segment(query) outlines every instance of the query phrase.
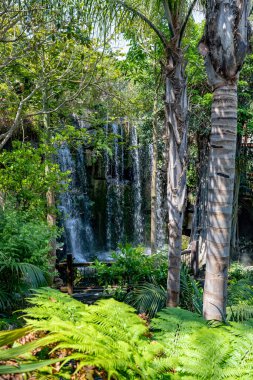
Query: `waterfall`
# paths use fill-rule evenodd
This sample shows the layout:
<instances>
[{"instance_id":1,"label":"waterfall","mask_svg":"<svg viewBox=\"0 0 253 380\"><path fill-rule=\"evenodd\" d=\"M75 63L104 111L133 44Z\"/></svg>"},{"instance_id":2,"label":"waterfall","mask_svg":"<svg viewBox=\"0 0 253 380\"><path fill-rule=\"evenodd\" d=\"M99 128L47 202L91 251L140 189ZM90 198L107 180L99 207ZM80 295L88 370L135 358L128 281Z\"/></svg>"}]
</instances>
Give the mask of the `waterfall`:
<instances>
[{"instance_id":1,"label":"waterfall","mask_svg":"<svg viewBox=\"0 0 253 380\"><path fill-rule=\"evenodd\" d=\"M105 173L107 189L106 196L106 247L109 252L112 248L112 207L111 186L111 171L110 158L107 150L105 153ZM106 128L106 137L108 137L109 131L109 127L107 123Z\"/></svg>"},{"instance_id":2,"label":"waterfall","mask_svg":"<svg viewBox=\"0 0 253 380\"><path fill-rule=\"evenodd\" d=\"M124 235L124 219L123 215L124 203L124 150L122 142L123 138L123 127L116 124L112 124L111 129L112 133L115 135L114 139L113 154L111 158L109 156L106 152L105 162L106 160L105 167L107 187L106 202L106 241L107 249L110 250L116 247L118 243L123 241ZM107 125L106 130L107 136L109 132L109 126Z\"/></svg>"},{"instance_id":3,"label":"waterfall","mask_svg":"<svg viewBox=\"0 0 253 380\"><path fill-rule=\"evenodd\" d=\"M134 125L131 130L131 139L132 151L133 181L133 185L134 207L134 231L135 241L137 245L143 243L144 239L143 215L142 214L142 190L141 186L140 163L140 159L139 154L138 141L137 130Z\"/></svg>"},{"instance_id":4,"label":"waterfall","mask_svg":"<svg viewBox=\"0 0 253 380\"><path fill-rule=\"evenodd\" d=\"M156 242L157 248L163 248L165 244L166 240L166 223L165 219L164 202L164 190L162 174L162 173L158 166L157 170L156 183ZM153 144L149 144L149 145L150 170L152 174L153 166Z\"/></svg>"},{"instance_id":5,"label":"waterfall","mask_svg":"<svg viewBox=\"0 0 253 380\"><path fill-rule=\"evenodd\" d=\"M80 210L83 216L82 218L83 224L83 234L82 239L84 243L84 248L85 252L90 252L91 254L94 250L94 235L92 226L91 222L92 216L92 203L89 197L88 190L88 184L86 167L85 158L82 146L79 146L77 150L78 153L76 163L77 171L80 183L80 193L79 197L81 209Z\"/></svg>"},{"instance_id":6,"label":"waterfall","mask_svg":"<svg viewBox=\"0 0 253 380\"><path fill-rule=\"evenodd\" d=\"M60 204L59 208L63 215L63 221L66 238L67 251L72 253L76 261L81 261L88 260L94 248L94 236L91 224L91 203L88 194L87 174L82 146L78 147L76 161L73 157L67 144L66 143L58 150L58 160L62 172L70 172L70 182L66 191L60 195Z\"/></svg>"},{"instance_id":7,"label":"waterfall","mask_svg":"<svg viewBox=\"0 0 253 380\"><path fill-rule=\"evenodd\" d=\"M95 163L88 159L92 154L92 150L81 145L76 148L70 148L65 142L58 152L58 161L62 172L69 172L69 180L68 189L59 196L59 208L62 213L62 222L65 233L66 251L73 253L76 261L90 261L95 257L108 257L110 251L116 249L119 243L129 242L133 244L143 244L145 240L144 216L143 211L149 207L148 198L150 182L150 162L152 155L152 145L146 145L139 149L138 143L137 127L132 127L128 136L123 124L112 123L105 126L105 132L111 144L110 149L105 152ZM158 240L163 242L163 228L164 224L163 215L163 191L158 184L157 227ZM86 128L81 119L76 119L76 128Z\"/></svg>"},{"instance_id":8,"label":"waterfall","mask_svg":"<svg viewBox=\"0 0 253 380\"><path fill-rule=\"evenodd\" d=\"M157 173L156 190L156 195L157 193L156 202L156 238L157 246L158 248L162 248L164 246L166 238L165 231L166 226L165 225L164 205L163 192L163 187L161 171L159 169Z\"/></svg>"}]
</instances>

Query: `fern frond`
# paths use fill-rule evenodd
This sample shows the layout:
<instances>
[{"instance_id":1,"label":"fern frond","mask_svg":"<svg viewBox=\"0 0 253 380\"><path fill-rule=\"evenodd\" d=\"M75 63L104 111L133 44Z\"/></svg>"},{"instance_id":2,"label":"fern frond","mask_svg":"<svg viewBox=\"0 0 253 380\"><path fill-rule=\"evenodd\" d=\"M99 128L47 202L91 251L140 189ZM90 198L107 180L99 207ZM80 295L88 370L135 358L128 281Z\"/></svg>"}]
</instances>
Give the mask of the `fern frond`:
<instances>
[{"instance_id":1,"label":"fern frond","mask_svg":"<svg viewBox=\"0 0 253 380\"><path fill-rule=\"evenodd\" d=\"M145 336L148 332L145 322L136 315L134 309L128 305L116 301L112 299L99 301L96 305L89 306L85 305L64 294L52 289L42 288L36 291L35 296L29 300L35 306L28 308L25 312L25 317L27 328L34 332L44 331L46 336L26 345L13 348L0 353L0 358L13 357L17 358L35 349L48 345L52 347L51 355L59 350L68 350L70 353L63 364L67 364L71 360L78 361L80 366L93 366L97 368L101 368L116 379L154 379L154 373L147 358L152 357L154 351ZM27 368L31 368L30 362Z\"/></svg>"},{"instance_id":2,"label":"fern frond","mask_svg":"<svg viewBox=\"0 0 253 380\"><path fill-rule=\"evenodd\" d=\"M251 281L248 279L243 278L229 285L228 290L228 304L229 306L238 304L244 301L245 303L253 305L253 287Z\"/></svg>"},{"instance_id":3,"label":"fern frond","mask_svg":"<svg viewBox=\"0 0 253 380\"><path fill-rule=\"evenodd\" d=\"M238 322L242 322L249 319L253 318L253 305L249 305L243 302L236 305L231 306L227 307L226 311L227 313L227 320L232 321Z\"/></svg>"},{"instance_id":4,"label":"fern frond","mask_svg":"<svg viewBox=\"0 0 253 380\"><path fill-rule=\"evenodd\" d=\"M196 312L202 315L203 306L202 293L203 293L202 289L196 280L193 279L190 274L189 271L188 267L184 264L182 264L180 274L180 305L181 307L191 311Z\"/></svg>"}]
</instances>

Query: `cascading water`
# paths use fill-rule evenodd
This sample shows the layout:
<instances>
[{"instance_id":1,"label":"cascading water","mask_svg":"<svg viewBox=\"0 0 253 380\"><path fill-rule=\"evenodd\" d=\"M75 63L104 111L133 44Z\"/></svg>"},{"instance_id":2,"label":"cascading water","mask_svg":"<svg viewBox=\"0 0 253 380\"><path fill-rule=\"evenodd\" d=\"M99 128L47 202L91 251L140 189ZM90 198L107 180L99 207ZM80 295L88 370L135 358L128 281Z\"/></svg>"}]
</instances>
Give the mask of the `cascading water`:
<instances>
[{"instance_id":1,"label":"cascading water","mask_svg":"<svg viewBox=\"0 0 253 380\"><path fill-rule=\"evenodd\" d=\"M80 192L79 199L81 207L80 210L83 216L82 218L83 224L83 235L82 239L84 240L84 248L86 252L92 253L94 250L94 236L93 229L91 223L92 214L91 210L92 204L88 194L88 184L86 166L83 149L82 146L79 146L77 151L78 153L76 162L77 170L78 175L80 184Z\"/></svg>"},{"instance_id":2,"label":"cascading water","mask_svg":"<svg viewBox=\"0 0 253 380\"><path fill-rule=\"evenodd\" d=\"M156 183L156 207L155 205L156 213L156 239L155 237L157 249L158 248L163 248L166 242L166 228L164 200L164 192L163 179L161 169L157 168ZM151 174L153 170L153 144L149 144L150 169Z\"/></svg>"},{"instance_id":3,"label":"cascading water","mask_svg":"<svg viewBox=\"0 0 253 380\"><path fill-rule=\"evenodd\" d=\"M70 149L66 143L59 150L58 159L62 172L70 171L70 181L67 191L60 195L59 208L62 212L65 235L66 250L73 253L76 261L91 261L95 256L102 260L110 257L110 251L116 249L119 243L129 242L133 244L146 244L144 236L145 227L144 210L148 213L150 205L149 193L150 189L150 172L152 153L150 145L138 146L138 137L136 127L132 127L129 133L124 124L114 124L105 126L106 133L112 143L111 154L105 152L104 156L94 162L88 158L92 156L92 149L86 149L82 145L75 149ZM157 217L157 239L159 243L164 241L163 191L162 186L158 182ZM87 128L82 125L81 121L77 119L77 128Z\"/></svg>"},{"instance_id":4,"label":"cascading water","mask_svg":"<svg viewBox=\"0 0 253 380\"><path fill-rule=\"evenodd\" d=\"M134 236L136 244L140 244L144 242L144 228L143 224L142 205L142 189L141 184L140 165L140 161L138 143L138 139L137 130L134 125L131 130L131 138L132 152L133 180L133 184L134 206Z\"/></svg>"},{"instance_id":5,"label":"cascading water","mask_svg":"<svg viewBox=\"0 0 253 380\"><path fill-rule=\"evenodd\" d=\"M111 182L112 178L111 175L111 171L110 158L108 153L106 150L105 155L105 174L107 190L106 193L106 247L108 251L110 251L112 247L112 210L113 204L112 206L111 187ZM106 137L108 137L109 131L109 127L107 123L106 128Z\"/></svg>"},{"instance_id":6,"label":"cascading water","mask_svg":"<svg viewBox=\"0 0 253 380\"><path fill-rule=\"evenodd\" d=\"M158 170L156 184L156 236L157 248L161 248L164 246L166 238L165 231L165 220L164 209L163 198L164 200L163 193L163 187L161 171Z\"/></svg>"},{"instance_id":7,"label":"cascading water","mask_svg":"<svg viewBox=\"0 0 253 380\"><path fill-rule=\"evenodd\" d=\"M83 261L88 260L93 251L94 245L94 236L91 224L91 203L88 194L88 189L86 168L82 146L78 147L76 161L72 156L68 146L66 143L58 150L58 161L62 172L70 172L70 182L67 191L60 195L60 204L59 208L63 215L63 221L66 237L66 243L67 251L72 253L76 261Z\"/></svg>"},{"instance_id":8,"label":"cascading water","mask_svg":"<svg viewBox=\"0 0 253 380\"><path fill-rule=\"evenodd\" d=\"M106 210L106 216L107 220L106 227L106 241L107 249L110 250L116 247L118 243L123 241L124 235L124 220L123 216L124 202L124 151L123 144L119 144L123 139L123 127L116 124L112 124L112 133L115 135L114 140L113 156L110 158L107 152L106 155L106 176L107 190L106 199L107 203ZM109 126L106 127L107 135L109 132Z\"/></svg>"}]
</instances>

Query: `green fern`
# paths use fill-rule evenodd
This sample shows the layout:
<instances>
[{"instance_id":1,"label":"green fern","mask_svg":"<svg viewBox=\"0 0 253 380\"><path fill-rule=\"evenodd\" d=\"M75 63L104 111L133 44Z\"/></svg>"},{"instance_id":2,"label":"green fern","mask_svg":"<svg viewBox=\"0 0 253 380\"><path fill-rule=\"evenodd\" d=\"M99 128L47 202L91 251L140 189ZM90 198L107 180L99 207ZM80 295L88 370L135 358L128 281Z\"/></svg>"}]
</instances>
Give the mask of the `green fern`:
<instances>
[{"instance_id":1,"label":"green fern","mask_svg":"<svg viewBox=\"0 0 253 380\"><path fill-rule=\"evenodd\" d=\"M183 263L181 267L180 278L180 306L185 309L195 312L200 313L198 314L202 315L203 303L203 293L202 289L196 280L193 279L189 272L189 268Z\"/></svg>"},{"instance_id":2,"label":"green fern","mask_svg":"<svg viewBox=\"0 0 253 380\"><path fill-rule=\"evenodd\" d=\"M155 282L151 283L145 283L137 286L130 292L129 292L124 301L135 307L138 312L147 314L148 318L153 318L155 314L166 306L167 296L167 292L165 288ZM180 306L185 309L199 313L201 316L203 307L202 296L202 290L198 283L190 276L189 270L187 266L183 264L181 268L180 277Z\"/></svg>"},{"instance_id":3,"label":"green fern","mask_svg":"<svg viewBox=\"0 0 253 380\"><path fill-rule=\"evenodd\" d=\"M69 378L73 373L72 362L76 364L74 376L82 375L82 371L87 367L93 367L97 373L103 371L107 379L121 380L125 379L134 380L140 379L155 380L175 379L198 380L234 380L239 379L248 380L252 378L253 360L253 319L243 323L231 323L230 325L216 324L209 325L199 314L178 308L168 308L157 313L157 317L151 321L151 332L130 306L113 300L102 300L91 306L84 305L68 296L55 290L45 288L37 291L35 296L30 299L31 306L25 312L26 326L22 329L0 333L0 346L13 344L12 348L0 350L0 360L10 360L15 361L16 365L0 366L0 374L13 373L35 373L37 378ZM39 338L23 345L17 344L16 340L32 332L36 333ZM61 368L56 374L52 367L55 362L61 362ZM36 356L31 355L34 350L46 353L42 359L40 352ZM58 357L60 352L65 352L65 357ZM152 333L152 340L148 338Z\"/></svg>"},{"instance_id":4,"label":"green fern","mask_svg":"<svg viewBox=\"0 0 253 380\"><path fill-rule=\"evenodd\" d=\"M166 355L164 359L160 360L155 359L158 373L167 373L167 378L174 379L201 380L242 379L252 379L253 357L253 330L251 324L238 324L234 323L229 326L225 325L209 325L199 316L184 310L176 309L167 309L158 313L158 317L154 319L152 325L154 332L154 338L164 346Z\"/></svg>"},{"instance_id":5,"label":"green fern","mask_svg":"<svg viewBox=\"0 0 253 380\"><path fill-rule=\"evenodd\" d=\"M250 319L253 318L253 305L249 305L244 302L243 302L236 305L234 305L227 307L226 311L227 313L227 320L229 321L242 322Z\"/></svg>"},{"instance_id":6,"label":"green fern","mask_svg":"<svg viewBox=\"0 0 253 380\"><path fill-rule=\"evenodd\" d=\"M228 291L228 305L234 305L239 303L243 301L247 301L248 304L252 304L253 305L253 285L250 279L247 279L243 278L233 283L229 284Z\"/></svg>"},{"instance_id":7,"label":"green fern","mask_svg":"<svg viewBox=\"0 0 253 380\"><path fill-rule=\"evenodd\" d=\"M245 277L238 280L229 284L228 291L228 299L227 316L227 320L232 321L241 322L253 318L253 289L251 277L246 273Z\"/></svg>"},{"instance_id":8,"label":"green fern","mask_svg":"<svg viewBox=\"0 0 253 380\"><path fill-rule=\"evenodd\" d=\"M52 289L40 289L30 301L34 306L26 310L25 315L28 330L34 332L48 332L45 336L31 343L5 350L0 351L0 358L5 360L9 358L17 360L21 365L20 370L15 366L10 372L10 367L1 367L1 373L20 373L37 369L34 361L20 361L20 356L39 348L50 345L53 353L59 350L69 350L69 354L63 361L63 365L75 360L78 364L76 373L86 366L92 366L96 368L105 370L108 375L108 379L154 379L154 370L150 364L153 358L162 347L152 345L145 336L148 332L146 325L135 313L131 307L111 299L99 301L96 305L88 306L74 300L68 296ZM53 355L49 355L45 362L46 366ZM3 344L8 337L8 333L4 333ZM43 367L43 362L38 361L38 368Z\"/></svg>"}]
</instances>

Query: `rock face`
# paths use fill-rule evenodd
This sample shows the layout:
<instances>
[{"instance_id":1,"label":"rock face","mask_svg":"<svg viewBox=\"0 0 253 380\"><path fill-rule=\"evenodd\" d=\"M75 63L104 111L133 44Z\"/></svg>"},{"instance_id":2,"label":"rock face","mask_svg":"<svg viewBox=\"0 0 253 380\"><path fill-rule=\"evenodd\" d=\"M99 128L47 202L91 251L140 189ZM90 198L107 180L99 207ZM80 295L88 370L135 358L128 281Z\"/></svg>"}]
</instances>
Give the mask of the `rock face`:
<instances>
[{"instance_id":1,"label":"rock face","mask_svg":"<svg viewBox=\"0 0 253 380\"><path fill-rule=\"evenodd\" d=\"M140 145L137 128L133 127L129 132L123 125L113 124L104 128L107 134L113 134L112 153L106 153L94 162L91 158L92 152L83 145L74 150L66 144L62 146L58 153L58 161L62 171L70 171L70 183L68 189L59 199L59 209L61 213L61 223L64 228L64 241L67 252L73 253L76 261L90 261L97 257L103 259L105 252L116 249L119 243L149 244L150 214L150 191L151 151L149 145ZM161 209L163 205L160 195L157 214L159 219L158 225L161 230L164 226L164 214Z\"/></svg>"}]
</instances>

